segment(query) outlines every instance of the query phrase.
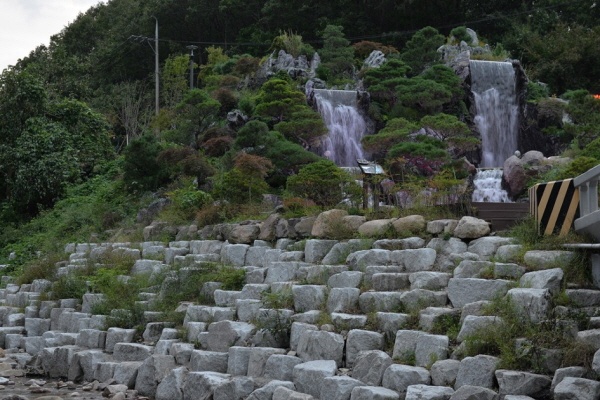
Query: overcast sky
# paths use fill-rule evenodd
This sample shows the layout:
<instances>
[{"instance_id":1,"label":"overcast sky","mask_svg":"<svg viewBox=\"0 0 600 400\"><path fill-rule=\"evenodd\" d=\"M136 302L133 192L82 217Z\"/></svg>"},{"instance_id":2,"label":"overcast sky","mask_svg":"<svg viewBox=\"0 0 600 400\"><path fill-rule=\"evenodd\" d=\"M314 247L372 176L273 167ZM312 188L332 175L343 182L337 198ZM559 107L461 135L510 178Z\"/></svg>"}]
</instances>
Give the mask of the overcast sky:
<instances>
[{"instance_id":1,"label":"overcast sky","mask_svg":"<svg viewBox=\"0 0 600 400\"><path fill-rule=\"evenodd\" d=\"M77 17L80 12L84 13L92 6L100 2L107 2L105 0L0 0L0 72L10 65L14 65L18 60L25 57L40 44L48 44L51 36L59 32Z\"/></svg>"}]
</instances>

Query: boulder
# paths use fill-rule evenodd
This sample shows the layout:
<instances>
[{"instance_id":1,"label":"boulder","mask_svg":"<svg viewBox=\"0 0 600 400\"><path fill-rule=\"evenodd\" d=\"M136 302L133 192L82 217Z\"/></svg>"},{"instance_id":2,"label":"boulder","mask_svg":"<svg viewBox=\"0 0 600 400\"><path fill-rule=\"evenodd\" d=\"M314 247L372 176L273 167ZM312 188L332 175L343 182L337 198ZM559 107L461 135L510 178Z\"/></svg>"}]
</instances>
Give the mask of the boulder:
<instances>
[{"instance_id":1,"label":"boulder","mask_svg":"<svg viewBox=\"0 0 600 400\"><path fill-rule=\"evenodd\" d=\"M345 342L343 337L338 334L324 331L306 330L301 334L297 347L297 354L303 361L326 360L334 360L337 365L341 367L344 351Z\"/></svg>"},{"instance_id":2,"label":"boulder","mask_svg":"<svg viewBox=\"0 0 600 400\"><path fill-rule=\"evenodd\" d=\"M333 209L331 210L325 211L319 214L313 224L311 234L312 236L320 238L337 237L340 229L343 229L344 225L342 219L348 215L348 212L344 210Z\"/></svg>"},{"instance_id":3,"label":"boulder","mask_svg":"<svg viewBox=\"0 0 600 400\"><path fill-rule=\"evenodd\" d=\"M384 338L383 334L377 332L355 329L351 329L348 334L346 344L346 367L352 368L359 353L363 351L374 350L383 350Z\"/></svg>"},{"instance_id":4,"label":"boulder","mask_svg":"<svg viewBox=\"0 0 600 400\"><path fill-rule=\"evenodd\" d=\"M391 357L385 352L381 350L372 350L359 352L355 358L351 376L357 380L368 386L380 386L382 381L383 375L386 369L393 363Z\"/></svg>"},{"instance_id":5,"label":"boulder","mask_svg":"<svg viewBox=\"0 0 600 400\"><path fill-rule=\"evenodd\" d=\"M523 395L538 398L545 398L550 396L550 392L551 380L548 376L521 371L501 370L496 370L495 375L498 382L499 390L499 395Z\"/></svg>"},{"instance_id":6,"label":"boulder","mask_svg":"<svg viewBox=\"0 0 600 400\"><path fill-rule=\"evenodd\" d=\"M554 400L594 400L600 398L600 382L588 379L571 377L566 377L554 388Z\"/></svg>"},{"instance_id":7,"label":"boulder","mask_svg":"<svg viewBox=\"0 0 600 400\"><path fill-rule=\"evenodd\" d=\"M484 220L473 217L467 216L463 216L459 221L455 229L454 230L453 235L461 239L476 239L484 236L490 233L490 228L489 223Z\"/></svg>"},{"instance_id":8,"label":"boulder","mask_svg":"<svg viewBox=\"0 0 600 400\"><path fill-rule=\"evenodd\" d=\"M293 370L293 381L298 391L308 394L318 399L320 395L323 383L325 378L334 376L337 370L336 362L331 360L324 359L322 360L309 361L296 365Z\"/></svg>"},{"instance_id":9,"label":"boulder","mask_svg":"<svg viewBox=\"0 0 600 400\"><path fill-rule=\"evenodd\" d=\"M393 390L400 394L403 399L409 386L419 384L430 385L431 378L428 370L422 367L416 367L398 364L393 364L387 368L382 379L382 385L384 388Z\"/></svg>"},{"instance_id":10,"label":"boulder","mask_svg":"<svg viewBox=\"0 0 600 400\"><path fill-rule=\"evenodd\" d=\"M393 227L397 233L406 234L404 233L418 234L424 232L426 228L426 222L423 216L419 215L409 215L411 216L402 217L397 219L392 222Z\"/></svg>"}]
</instances>

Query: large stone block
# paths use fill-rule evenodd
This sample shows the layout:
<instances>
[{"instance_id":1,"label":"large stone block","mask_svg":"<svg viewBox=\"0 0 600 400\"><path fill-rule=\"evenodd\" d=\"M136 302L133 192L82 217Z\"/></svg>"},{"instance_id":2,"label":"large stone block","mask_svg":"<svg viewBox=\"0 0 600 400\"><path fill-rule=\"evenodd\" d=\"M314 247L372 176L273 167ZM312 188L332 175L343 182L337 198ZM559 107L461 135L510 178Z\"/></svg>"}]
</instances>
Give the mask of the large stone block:
<instances>
[{"instance_id":1,"label":"large stone block","mask_svg":"<svg viewBox=\"0 0 600 400\"><path fill-rule=\"evenodd\" d=\"M368 386L380 386L382 381L383 375L386 369L393 363L391 357L386 352L379 350L371 350L369 351L363 351L359 352L355 359L354 366L352 370L352 378L354 378Z\"/></svg>"},{"instance_id":2,"label":"large stone block","mask_svg":"<svg viewBox=\"0 0 600 400\"><path fill-rule=\"evenodd\" d=\"M295 366L293 370L293 381L298 391L308 394L316 398L320 398L321 388L325 378L334 376L337 370L337 366L335 361L325 359L305 362Z\"/></svg>"},{"instance_id":3,"label":"large stone block","mask_svg":"<svg viewBox=\"0 0 600 400\"><path fill-rule=\"evenodd\" d=\"M521 371L501 370L496 370L495 375L498 382L499 390L499 395L518 395L529 396L535 398L541 398L550 397L550 392L551 380L548 376Z\"/></svg>"},{"instance_id":4,"label":"large stone block","mask_svg":"<svg viewBox=\"0 0 600 400\"><path fill-rule=\"evenodd\" d=\"M226 373L228 368L228 352L221 352L197 350L193 350L190 355L190 370L199 372L204 371L209 371Z\"/></svg>"},{"instance_id":5,"label":"large stone block","mask_svg":"<svg viewBox=\"0 0 600 400\"><path fill-rule=\"evenodd\" d=\"M116 343L114 347L113 354L116 361L143 361L152 355L154 350L153 346L149 346L137 343Z\"/></svg>"},{"instance_id":6,"label":"large stone block","mask_svg":"<svg viewBox=\"0 0 600 400\"><path fill-rule=\"evenodd\" d=\"M214 372L189 372L183 386L183 400L208 400L213 398L214 392L217 387L227 383L230 379L230 375Z\"/></svg>"},{"instance_id":7,"label":"large stone block","mask_svg":"<svg viewBox=\"0 0 600 400\"><path fill-rule=\"evenodd\" d=\"M431 378L428 370L422 367L416 367L398 364L390 365L385 372L382 381L382 386L395 391L399 393L402 398L406 395L407 390L409 386L419 384L429 385L431 381Z\"/></svg>"},{"instance_id":8,"label":"large stone block","mask_svg":"<svg viewBox=\"0 0 600 400\"><path fill-rule=\"evenodd\" d=\"M497 296L501 296L507 293L510 287L510 282L505 280L493 280L470 278L461 279L459 278L453 278L449 280L447 291L449 300L455 308L460 308L469 303L484 300L491 300Z\"/></svg>"},{"instance_id":9,"label":"large stone block","mask_svg":"<svg viewBox=\"0 0 600 400\"><path fill-rule=\"evenodd\" d=\"M135 388L140 395L154 397L159 383L168 375L170 371L176 368L174 357L166 355L153 355L145 359L138 370L135 383Z\"/></svg>"},{"instance_id":10,"label":"large stone block","mask_svg":"<svg viewBox=\"0 0 600 400\"><path fill-rule=\"evenodd\" d=\"M224 352L228 351L229 347L248 344L251 337L256 331L256 327L251 324L243 322L221 321L210 324L208 328L207 343L207 349L211 351Z\"/></svg>"},{"instance_id":11,"label":"large stone block","mask_svg":"<svg viewBox=\"0 0 600 400\"><path fill-rule=\"evenodd\" d=\"M298 312L302 312L312 310L320 310L325 303L327 287L323 285L292 285L292 291L294 299L294 309Z\"/></svg>"},{"instance_id":12,"label":"large stone block","mask_svg":"<svg viewBox=\"0 0 600 400\"><path fill-rule=\"evenodd\" d=\"M461 360L455 383L454 388L458 389L463 386L475 386L492 389L495 385L495 372L500 361L498 358L487 355L478 355L473 357L467 357Z\"/></svg>"},{"instance_id":13,"label":"large stone block","mask_svg":"<svg viewBox=\"0 0 600 400\"><path fill-rule=\"evenodd\" d=\"M349 369L353 367L356 359L361 351L374 350L382 350L384 343L384 337L381 333L364 330L354 329L348 333L346 347L346 365Z\"/></svg>"},{"instance_id":14,"label":"large stone block","mask_svg":"<svg viewBox=\"0 0 600 400\"><path fill-rule=\"evenodd\" d=\"M255 377L262 377L264 373L265 367L269 358L274 355L280 355L285 354L285 350L280 348L260 347L254 347L250 352L248 364L248 376Z\"/></svg>"},{"instance_id":15,"label":"large stone block","mask_svg":"<svg viewBox=\"0 0 600 400\"><path fill-rule=\"evenodd\" d=\"M179 367L170 371L166 377L158 384L155 396L155 400L183 400L183 386L188 373L187 367Z\"/></svg>"},{"instance_id":16,"label":"large stone block","mask_svg":"<svg viewBox=\"0 0 600 400\"><path fill-rule=\"evenodd\" d=\"M334 333L323 331L305 330L300 337L297 348L297 354L303 361L324 360L334 360L337 365L341 367L344 351L344 340L341 335Z\"/></svg>"},{"instance_id":17,"label":"large stone block","mask_svg":"<svg viewBox=\"0 0 600 400\"><path fill-rule=\"evenodd\" d=\"M360 290L358 288L348 287L337 287L330 290L327 300L327 310L329 313L338 312L355 312L358 308L358 302L360 294Z\"/></svg>"}]
</instances>

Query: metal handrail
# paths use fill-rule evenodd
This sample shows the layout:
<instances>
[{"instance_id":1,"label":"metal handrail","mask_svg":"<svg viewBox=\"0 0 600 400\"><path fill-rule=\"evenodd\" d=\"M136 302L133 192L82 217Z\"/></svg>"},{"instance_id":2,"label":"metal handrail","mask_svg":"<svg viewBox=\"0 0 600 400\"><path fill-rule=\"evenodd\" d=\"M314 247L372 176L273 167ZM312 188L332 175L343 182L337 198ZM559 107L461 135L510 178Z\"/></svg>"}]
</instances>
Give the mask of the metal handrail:
<instances>
[{"instance_id":1,"label":"metal handrail","mask_svg":"<svg viewBox=\"0 0 600 400\"><path fill-rule=\"evenodd\" d=\"M600 180L600 164L599 164L575 178L573 182L575 187L579 187L580 195L580 215L582 217L598 210L598 180Z\"/></svg>"}]
</instances>

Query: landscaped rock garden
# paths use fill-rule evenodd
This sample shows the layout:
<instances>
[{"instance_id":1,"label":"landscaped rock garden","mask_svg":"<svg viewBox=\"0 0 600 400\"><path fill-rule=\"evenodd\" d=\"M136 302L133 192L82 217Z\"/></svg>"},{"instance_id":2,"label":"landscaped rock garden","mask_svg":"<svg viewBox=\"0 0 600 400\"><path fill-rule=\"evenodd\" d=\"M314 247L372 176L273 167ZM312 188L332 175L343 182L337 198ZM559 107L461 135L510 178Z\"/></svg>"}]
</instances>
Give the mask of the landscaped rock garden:
<instances>
[{"instance_id":1,"label":"landscaped rock garden","mask_svg":"<svg viewBox=\"0 0 600 400\"><path fill-rule=\"evenodd\" d=\"M445 399L600 399L600 316L600 291L583 283L567 281L579 255L571 251L527 250L510 238L492 234L487 222L474 218L427 221L421 216L369 221L333 209L314 218L286 219L275 213L263 222L176 228L177 240L168 243L157 240L169 227L156 223L145 228L145 243L73 243L65 247L65 261L59 262L58 275L67 276L90 266L98 268L109 254L133 259L133 267L122 280L141 275L163 276L162 284L151 286L138 293L138 303L143 309L143 330L111 326L112 317L129 310L112 310L104 316L93 312L105 295L91 291L80 298L52 299L53 282L41 279L18 286L5 277L5 288L0 290L0 346L5 349L6 363L39 379L62 380L81 396L84 390L101 389L114 398L249 400L320 399L324 400ZM182 326L155 310L171 289L169 284L217 262L245 272L244 284L236 291L217 281L205 282L196 290L205 301L180 303L177 312L184 316Z\"/></svg>"}]
</instances>

